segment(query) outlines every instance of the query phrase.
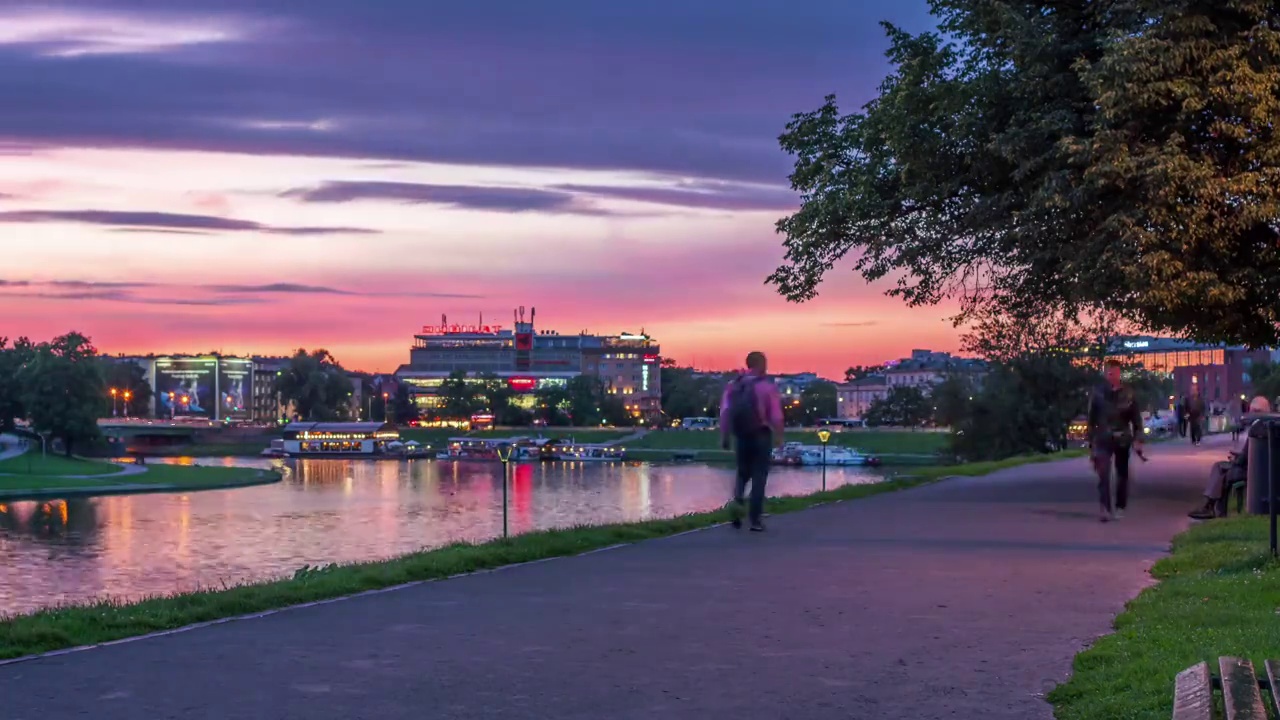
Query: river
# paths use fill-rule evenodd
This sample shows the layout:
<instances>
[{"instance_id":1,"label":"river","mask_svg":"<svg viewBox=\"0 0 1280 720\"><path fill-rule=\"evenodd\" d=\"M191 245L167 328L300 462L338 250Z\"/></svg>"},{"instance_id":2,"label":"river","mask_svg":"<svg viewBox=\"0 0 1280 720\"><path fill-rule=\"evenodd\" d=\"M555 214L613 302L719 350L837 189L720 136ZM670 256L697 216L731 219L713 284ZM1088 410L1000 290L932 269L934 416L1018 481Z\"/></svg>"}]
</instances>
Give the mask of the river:
<instances>
[{"instance_id":1,"label":"river","mask_svg":"<svg viewBox=\"0 0 1280 720\"><path fill-rule=\"evenodd\" d=\"M202 464L280 468L285 478L278 484L232 490L106 497L0 505L0 615L27 613L50 606L106 598L124 600L288 576L302 566L375 560L459 541L482 541L502 534L502 467L496 463L471 462L336 460L275 460L230 458L198 460ZM512 465L508 503L510 532L665 517L721 507L731 491L732 469L698 464L658 464L542 463ZM820 489L820 468L775 468L769 479L769 495L802 494ZM881 481L880 472L862 468L827 468L827 486Z\"/></svg>"}]
</instances>

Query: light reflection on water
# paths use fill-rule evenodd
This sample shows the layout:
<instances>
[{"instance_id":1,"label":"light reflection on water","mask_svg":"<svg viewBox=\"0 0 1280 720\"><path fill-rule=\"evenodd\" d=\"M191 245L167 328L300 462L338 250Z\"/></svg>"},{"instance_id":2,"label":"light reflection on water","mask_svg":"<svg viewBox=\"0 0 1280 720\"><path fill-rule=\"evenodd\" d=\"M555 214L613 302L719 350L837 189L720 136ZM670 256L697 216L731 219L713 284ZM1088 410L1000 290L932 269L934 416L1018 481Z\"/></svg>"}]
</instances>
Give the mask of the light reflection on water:
<instances>
[{"instance_id":1,"label":"light reflection on water","mask_svg":"<svg viewBox=\"0 0 1280 720\"><path fill-rule=\"evenodd\" d=\"M279 484L235 490L107 497L0 505L0 615L28 612L47 606L108 597L125 599L290 575L301 566L380 559L461 540L480 541L500 535L502 530L502 467L496 463L470 462L335 460L288 461L230 458L195 461L201 464L281 468L286 478ZM732 469L694 464L647 464L538 463L511 465L508 524L513 534L548 528L663 517L721 507L731 491ZM808 493L820 488L820 469L774 468L769 480L769 495ZM881 474L863 468L827 468L827 486L878 481Z\"/></svg>"}]
</instances>

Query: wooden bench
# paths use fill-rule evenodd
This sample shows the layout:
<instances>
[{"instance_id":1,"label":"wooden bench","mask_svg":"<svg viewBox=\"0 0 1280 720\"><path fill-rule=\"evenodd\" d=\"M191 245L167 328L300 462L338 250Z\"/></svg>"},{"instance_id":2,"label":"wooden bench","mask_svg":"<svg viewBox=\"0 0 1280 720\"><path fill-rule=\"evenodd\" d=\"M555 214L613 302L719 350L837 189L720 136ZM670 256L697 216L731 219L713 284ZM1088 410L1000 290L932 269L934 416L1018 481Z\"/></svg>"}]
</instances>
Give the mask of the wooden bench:
<instances>
[{"instance_id":1,"label":"wooden bench","mask_svg":"<svg viewBox=\"0 0 1280 720\"><path fill-rule=\"evenodd\" d=\"M1264 689L1271 697L1273 710L1280 715L1280 687L1277 683L1280 676L1280 660L1268 660L1264 663L1265 677L1259 678L1250 661L1231 657L1222 657L1218 660L1220 675L1217 679L1212 675L1208 664L1203 662L1179 673L1175 681L1173 720L1213 720L1224 717L1228 720L1267 720L1268 715L1264 700ZM1216 713L1215 688L1221 689L1225 716Z\"/></svg>"}]
</instances>

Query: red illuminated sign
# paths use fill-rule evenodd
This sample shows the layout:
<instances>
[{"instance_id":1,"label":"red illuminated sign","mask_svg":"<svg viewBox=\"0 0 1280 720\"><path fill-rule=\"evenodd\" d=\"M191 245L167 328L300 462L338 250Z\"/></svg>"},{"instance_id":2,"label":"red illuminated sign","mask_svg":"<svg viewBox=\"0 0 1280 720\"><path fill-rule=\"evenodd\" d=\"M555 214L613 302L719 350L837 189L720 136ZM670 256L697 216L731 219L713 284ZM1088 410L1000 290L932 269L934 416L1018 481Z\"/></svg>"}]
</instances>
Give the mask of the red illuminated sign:
<instances>
[{"instance_id":1,"label":"red illuminated sign","mask_svg":"<svg viewBox=\"0 0 1280 720\"><path fill-rule=\"evenodd\" d=\"M649 364L656 363L658 359L658 355L654 354L646 354L643 358L643 363Z\"/></svg>"},{"instance_id":2,"label":"red illuminated sign","mask_svg":"<svg viewBox=\"0 0 1280 720\"><path fill-rule=\"evenodd\" d=\"M420 334L427 335L468 334L488 334L495 335L501 332L503 326L497 325L473 325L452 324L448 325L431 325L423 326Z\"/></svg>"},{"instance_id":3,"label":"red illuminated sign","mask_svg":"<svg viewBox=\"0 0 1280 720\"><path fill-rule=\"evenodd\" d=\"M516 350L521 351L528 351L532 350L533 344L533 335L530 333L516 333L515 342Z\"/></svg>"},{"instance_id":4,"label":"red illuminated sign","mask_svg":"<svg viewBox=\"0 0 1280 720\"><path fill-rule=\"evenodd\" d=\"M535 389L537 384L537 379L533 377L523 376L516 376L508 378L508 384L511 389L518 391L530 391Z\"/></svg>"}]
</instances>

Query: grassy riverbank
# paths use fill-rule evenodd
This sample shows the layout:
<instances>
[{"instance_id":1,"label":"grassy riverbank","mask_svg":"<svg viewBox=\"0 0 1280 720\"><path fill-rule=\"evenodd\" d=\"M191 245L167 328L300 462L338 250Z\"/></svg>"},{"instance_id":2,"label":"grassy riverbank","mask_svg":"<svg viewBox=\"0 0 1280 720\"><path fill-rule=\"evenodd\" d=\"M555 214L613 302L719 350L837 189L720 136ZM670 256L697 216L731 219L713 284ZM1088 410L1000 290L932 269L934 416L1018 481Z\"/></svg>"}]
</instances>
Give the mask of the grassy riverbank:
<instances>
[{"instance_id":1,"label":"grassy riverbank","mask_svg":"<svg viewBox=\"0 0 1280 720\"><path fill-rule=\"evenodd\" d=\"M572 555L612 545L662 537L723 522L724 512L707 512L648 522L582 527L533 533L476 545L462 544L411 554L388 561L301 569L290 579L153 599L127 604L107 602L95 605L54 609L0 621L0 659L113 640L216 619L278 608L416 581L444 578L452 575L540 559ZM826 502L855 499L922 485L947 475L980 475L1027 463L1062 458L1059 454L943 468L922 468L919 473L876 484L843 486L823 493L770 499L767 510L771 513L793 512Z\"/></svg>"},{"instance_id":2,"label":"grassy riverbank","mask_svg":"<svg viewBox=\"0 0 1280 720\"><path fill-rule=\"evenodd\" d=\"M121 471L122 467L112 463L88 460L60 455L43 455L38 448L16 457L0 460L0 475L31 476L80 476L113 474Z\"/></svg>"},{"instance_id":3,"label":"grassy riverbank","mask_svg":"<svg viewBox=\"0 0 1280 720\"><path fill-rule=\"evenodd\" d=\"M39 497L63 497L100 494L119 494L133 492L190 491L234 488L280 481L281 475L273 471L234 467L209 467L190 465L153 464L145 466L145 472L124 473L122 466L88 461L75 461L82 465L67 465L73 472L68 475L20 474L0 476L0 501L11 501ZM97 466L109 465L114 470L109 474L94 472ZM78 477L90 474L94 477Z\"/></svg>"},{"instance_id":4,"label":"grassy riverbank","mask_svg":"<svg viewBox=\"0 0 1280 720\"><path fill-rule=\"evenodd\" d=\"M1173 685L1176 673L1205 660L1216 673L1218 656L1236 656L1252 659L1260 669L1262 660L1280 658L1280 633L1276 630L1280 605L1280 563L1268 556L1266 518L1240 517L1203 523L1175 538L1172 556L1157 563L1151 573L1161 583L1142 592L1115 621L1116 630L1076 657L1072 678L1049 694L1059 720L1096 720L1100 718L1170 718Z\"/></svg>"}]
</instances>

